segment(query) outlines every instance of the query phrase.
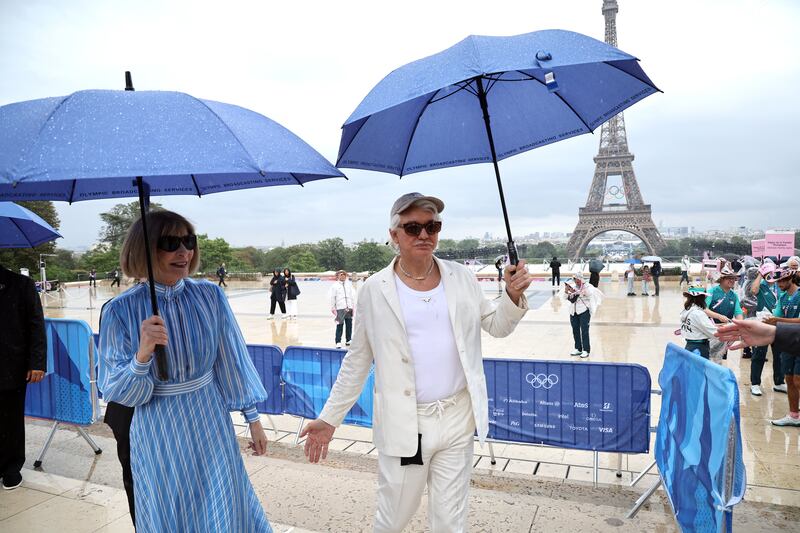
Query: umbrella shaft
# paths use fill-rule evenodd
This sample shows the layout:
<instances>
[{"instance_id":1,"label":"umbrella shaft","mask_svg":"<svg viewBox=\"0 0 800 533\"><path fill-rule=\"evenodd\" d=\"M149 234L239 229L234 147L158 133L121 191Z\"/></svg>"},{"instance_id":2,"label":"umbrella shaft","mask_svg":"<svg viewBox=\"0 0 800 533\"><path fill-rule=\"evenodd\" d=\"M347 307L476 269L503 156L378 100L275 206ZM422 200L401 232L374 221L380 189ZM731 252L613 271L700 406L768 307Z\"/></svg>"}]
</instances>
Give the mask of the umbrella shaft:
<instances>
[{"instance_id":1,"label":"umbrella shaft","mask_svg":"<svg viewBox=\"0 0 800 533\"><path fill-rule=\"evenodd\" d=\"M510 227L509 218L505 201L503 188L500 175L491 127L490 118L488 107L487 94L483 85L482 78L479 76L475 78L478 91L478 96L483 114L484 121L497 183L508 241L507 245L510 264L515 265L519 262L516 248L513 239Z\"/></svg>"},{"instance_id":2,"label":"umbrella shaft","mask_svg":"<svg viewBox=\"0 0 800 533\"><path fill-rule=\"evenodd\" d=\"M148 211L145 196L145 188L142 177L137 177L136 180L139 196L139 201L143 235L146 255L146 260L152 311L154 316L158 316L159 314L155 288L151 251L148 232L146 215ZM161 345L156 345L155 353L157 373L160 380L165 381L168 379L168 368L165 347Z\"/></svg>"}]
</instances>

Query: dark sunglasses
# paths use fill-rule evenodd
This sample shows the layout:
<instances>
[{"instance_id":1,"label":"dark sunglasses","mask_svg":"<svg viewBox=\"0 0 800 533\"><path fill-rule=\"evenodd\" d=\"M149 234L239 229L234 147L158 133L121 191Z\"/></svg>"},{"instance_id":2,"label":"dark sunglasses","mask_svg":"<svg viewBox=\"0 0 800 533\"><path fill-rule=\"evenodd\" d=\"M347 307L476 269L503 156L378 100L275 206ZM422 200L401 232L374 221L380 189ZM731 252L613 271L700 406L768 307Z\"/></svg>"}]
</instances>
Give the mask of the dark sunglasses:
<instances>
[{"instance_id":1,"label":"dark sunglasses","mask_svg":"<svg viewBox=\"0 0 800 533\"><path fill-rule=\"evenodd\" d=\"M442 221L430 221L424 224L421 224L417 222L409 222L398 226L403 229L407 235L416 237L420 235L423 228L429 236L441 231L442 227Z\"/></svg>"},{"instance_id":2,"label":"dark sunglasses","mask_svg":"<svg viewBox=\"0 0 800 533\"><path fill-rule=\"evenodd\" d=\"M197 240L196 235L192 234L187 234L189 235L181 236L167 235L159 237L157 244L157 248L166 252L174 252L179 248L181 244L188 250L194 250L197 245Z\"/></svg>"}]
</instances>

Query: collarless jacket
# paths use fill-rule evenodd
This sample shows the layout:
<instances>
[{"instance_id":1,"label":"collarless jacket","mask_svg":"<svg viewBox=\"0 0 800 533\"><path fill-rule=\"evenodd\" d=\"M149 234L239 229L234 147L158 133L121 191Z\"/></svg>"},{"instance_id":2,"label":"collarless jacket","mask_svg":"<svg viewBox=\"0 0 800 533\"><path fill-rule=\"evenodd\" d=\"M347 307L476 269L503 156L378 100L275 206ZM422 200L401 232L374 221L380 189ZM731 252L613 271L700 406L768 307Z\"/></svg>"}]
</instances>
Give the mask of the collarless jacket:
<instances>
[{"instance_id":1,"label":"collarless jacket","mask_svg":"<svg viewBox=\"0 0 800 533\"><path fill-rule=\"evenodd\" d=\"M46 353L47 347L42 307L36 290L34 281L30 278L13 272L0 266L0 390L16 389L25 383L28 370L46 370Z\"/></svg>"},{"instance_id":2,"label":"collarless jacket","mask_svg":"<svg viewBox=\"0 0 800 533\"><path fill-rule=\"evenodd\" d=\"M394 270L395 258L387 268L368 278L359 293L352 344L345 358L329 397L319 418L337 427L360 394L373 362L375 366L375 383L373 409L373 440L378 451L390 456L413 456L418 445L417 407L414 366L398 296ZM488 403L481 348L481 329L496 337L504 337L511 333L528 309L525 295L521 297L519 306L515 305L505 291L495 300L487 300L473 273L460 264L435 258L442 276L450 321L466 379L478 436L483 442L488 432Z\"/></svg>"}]
</instances>

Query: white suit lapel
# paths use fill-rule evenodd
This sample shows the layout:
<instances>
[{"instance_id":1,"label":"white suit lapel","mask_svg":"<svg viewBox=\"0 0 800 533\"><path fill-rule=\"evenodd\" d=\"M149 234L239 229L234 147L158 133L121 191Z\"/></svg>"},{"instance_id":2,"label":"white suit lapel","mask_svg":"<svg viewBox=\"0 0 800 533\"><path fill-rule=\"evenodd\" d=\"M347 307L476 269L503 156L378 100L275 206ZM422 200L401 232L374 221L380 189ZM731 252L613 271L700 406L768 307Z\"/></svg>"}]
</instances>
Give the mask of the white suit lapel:
<instances>
[{"instance_id":1,"label":"white suit lapel","mask_svg":"<svg viewBox=\"0 0 800 533\"><path fill-rule=\"evenodd\" d=\"M403 316L401 310L394 277L394 266L396 258L388 266L379 273L380 279L381 290L390 307L403 329L407 334Z\"/></svg>"},{"instance_id":2,"label":"white suit lapel","mask_svg":"<svg viewBox=\"0 0 800 533\"><path fill-rule=\"evenodd\" d=\"M448 313L455 338L459 339L456 323L457 299L459 289L456 285L456 280L454 272L447 263L437 258L435 258L440 271L446 297L448 308Z\"/></svg>"}]
</instances>

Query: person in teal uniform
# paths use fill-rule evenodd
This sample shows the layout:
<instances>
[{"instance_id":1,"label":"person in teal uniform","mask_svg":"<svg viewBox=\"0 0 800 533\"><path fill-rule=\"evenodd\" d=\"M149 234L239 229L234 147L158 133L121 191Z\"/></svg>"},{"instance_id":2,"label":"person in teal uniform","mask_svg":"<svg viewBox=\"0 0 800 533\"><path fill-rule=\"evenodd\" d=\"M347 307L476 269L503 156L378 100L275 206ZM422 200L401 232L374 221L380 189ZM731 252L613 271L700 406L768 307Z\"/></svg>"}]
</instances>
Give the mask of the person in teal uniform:
<instances>
[{"instance_id":1,"label":"person in teal uniform","mask_svg":"<svg viewBox=\"0 0 800 533\"><path fill-rule=\"evenodd\" d=\"M747 313L747 318L756 318L757 314L765 311L772 312L776 305L776 297L771 286L763 277L757 267L749 267L746 273L748 281L745 285L745 298ZM767 357L768 345L752 347L751 356L750 380L751 384L751 394L758 397L763 394L761 386L761 375ZM783 375L780 369L780 363L776 364L777 356L773 356L773 380L775 384L783 383Z\"/></svg>"},{"instance_id":2,"label":"person in teal uniform","mask_svg":"<svg viewBox=\"0 0 800 533\"><path fill-rule=\"evenodd\" d=\"M773 312L773 316L769 317L764 320L767 324L774 325L778 323L800 323L800 293L798 289L800 285L800 276L796 269L783 268L776 271L772 277L781 292L778 303ZM782 418L770 421L774 425L800 427L800 352L784 352L780 353L781 368L783 372L788 396L789 408L789 413Z\"/></svg>"},{"instance_id":3,"label":"person in teal uniform","mask_svg":"<svg viewBox=\"0 0 800 533\"><path fill-rule=\"evenodd\" d=\"M707 307L705 311L708 316L717 324L729 323L734 318L743 319L743 313L738 296L733 289L739 275L731 269L729 265L725 264L720 270L718 284L710 289L706 301ZM723 348L721 355L722 359L727 359L727 348Z\"/></svg>"}]
</instances>

